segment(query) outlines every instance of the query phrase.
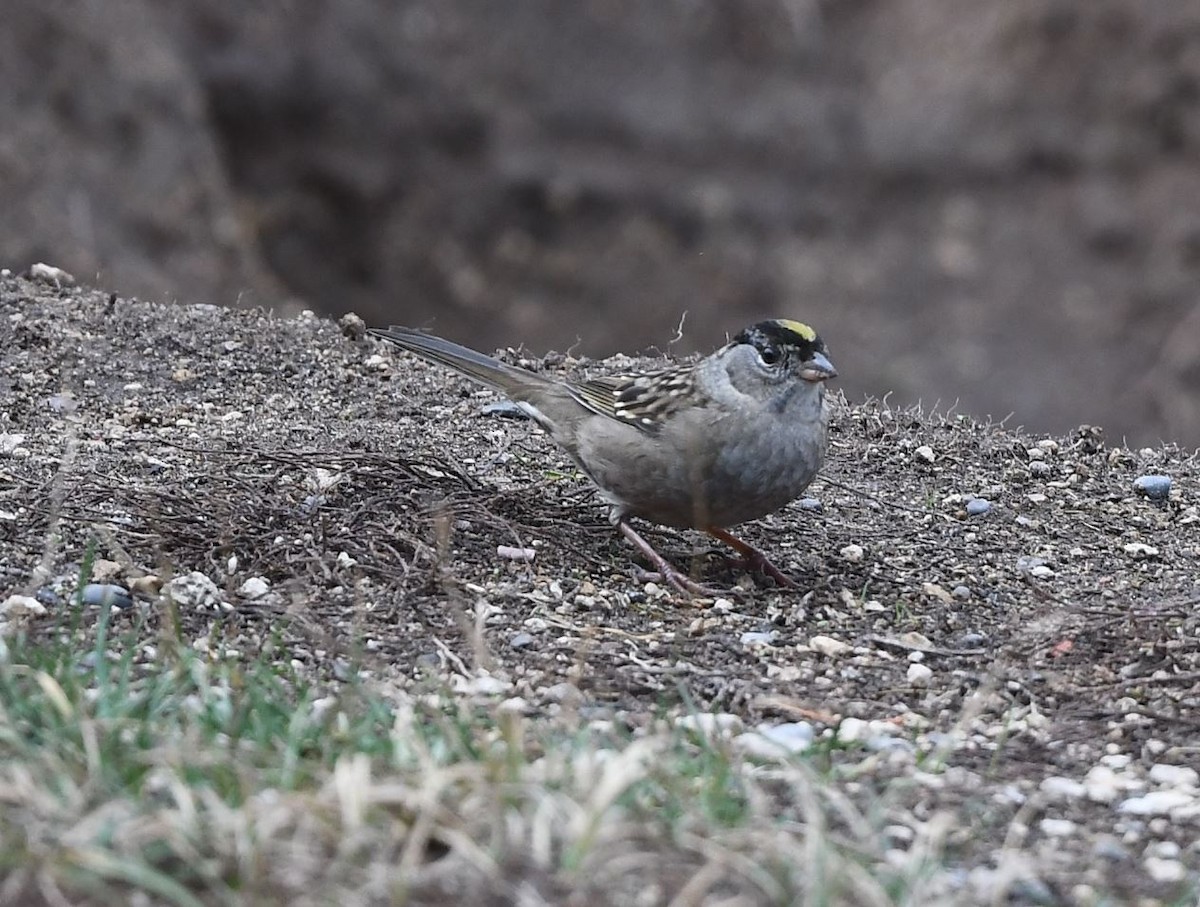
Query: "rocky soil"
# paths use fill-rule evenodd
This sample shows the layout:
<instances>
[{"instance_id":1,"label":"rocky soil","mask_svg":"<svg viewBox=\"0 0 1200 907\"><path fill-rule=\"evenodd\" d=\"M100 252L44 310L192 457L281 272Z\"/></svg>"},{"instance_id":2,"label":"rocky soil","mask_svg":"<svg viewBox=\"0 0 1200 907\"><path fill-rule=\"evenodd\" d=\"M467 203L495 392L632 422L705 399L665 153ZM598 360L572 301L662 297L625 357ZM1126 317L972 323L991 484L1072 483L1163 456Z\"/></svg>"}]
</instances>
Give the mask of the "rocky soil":
<instances>
[{"instance_id":1,"label":"rocky soil","mask_svg":"<svg viewBox=\"0 0 1200 907\"><path fill-rule=\"evenodd\" d=\"M724 728L757 728L799 751L834 730L860 761L844 793L865 808L886 809L899 849L936 825L946 886L964 903L986 902L1002 890L1019 903L1178 903L1200 886L1200 460L1173 446L1128 450L1089 425L1058 436L1030 435L950 410L933 413L838 398L829 466L806 501L746 527L746 535L799 580L798 592L731 571L693 534L650 530L661 550L730 594L691 602L631 577L631 551L615 536L588 484L531 423L481 414L492 394L363 337L360 321L140 302L90 290L7 276L0 283L0 599L27 594L51 603L76 579L91 544L109 582L150 608L163 581L196 575L207 592L178 614L187 634L211 639L215 620L243 648L284 627L290 658L330 673L340 658L363 658L384 687L410 689L429 671L485 668L496 688L469 693L521 696L531 714L571 706L632 731L663 714L715 713ZM524 354L533 367L599 373L631 364Z\"/></svg>"}]
</instances>

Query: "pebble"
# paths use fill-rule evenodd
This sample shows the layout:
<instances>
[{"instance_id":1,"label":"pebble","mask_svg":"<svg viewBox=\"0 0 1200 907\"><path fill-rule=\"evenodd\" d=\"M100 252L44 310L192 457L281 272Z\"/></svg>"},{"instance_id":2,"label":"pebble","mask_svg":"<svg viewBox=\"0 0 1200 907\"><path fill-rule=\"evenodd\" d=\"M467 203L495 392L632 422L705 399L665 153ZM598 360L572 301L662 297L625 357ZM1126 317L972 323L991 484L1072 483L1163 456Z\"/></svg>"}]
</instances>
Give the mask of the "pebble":
<instances>
[{"instance_id":1,"label":"pebble","mask_svg":"<svg viewBox=\"0 0 1200 907\"><path fill-rule=\"evenodd\" d=\"M815 498L809 497L805 497L797 500L797 506L802 510L814 512L823 512L823 505L821 501Z\"/></svg>"},{"instance_id":2,"label":"pebble","mask_svg":"<svg viewBox=\"0 0 1200 907\"><path fill-rule=\"evenodd\" d=\"M1168 840L1151 842L1145 849L1144 856L1149 857L1158 857L1166 859L1175 859L1179 858L1181 851L1180 845L1173 841Z\"/></svg>"},{"instance_id":3,"label":"pebble","mask_svg":"<svg viewBox=\"0 0 1200 907\"><path fill-rule=\"evenodd\" d=\"M1023 555L1017 558L1016 566L1017 572L1028 573L1038 567L1045 566L1046 562L1044 559L1029 555Z\"/></svg>"},{"instance_id":4,"label":"pebble","mask_svg":"<svg viewBox=\"0 0 1200 907\"><path fill-rule=\"evenodd\" d=\"M510 682L485 673L481 673L473 677L465 677L461 675L454 675L452 684L456 692L469 695L497 695L508 691L513 686Z\"/></svg>"},{"instance_id":5,"label":"pebble","mask_svg":"<svg viewBox=\"0 0 1200 907\"><path fill-rule=\"evenodd\" d=\"M863 560L865 553L863 547L856 544L850 544L840 549L839 553L844 560L851 563L857 563Z\"/></svg>"},{"instance_id":6,"label":"pebble","mask_svg":"<svg viewBox=\"0 0 1200 907\"><path fill-rule=\"evenodd\" d=\"M811 638L808 642L808 647L819 654L831 657L844 654L852 650L852 646L842 641L826 636L819 635Z\"/></svg>"},{"instance_id":7,"label":"pebble","mask_svg":"<svg viewBox=\"0 0 1200 907\"><path fill-rule=\"evenodd\" d=\"M926 463L932 464L936 459L936 455L932 447L925 445L921 445L914 450L914 457Z\"/></svg>"},{"instance_id":8,"label":"pebble","mask_svg":"<svg viewBox=\"0 0 1200 907\"><path fill-rule=\"evenodd\" d=\"M707 738L728 737L741 732L744 727L744 722L740 716L730 713L698 713L679 717L675 722L676 727L689 731L693 731Z\"/></svg>"},{"instance_id":9,"label":"pebble","mask_svg":"<svg viewBox=\"0 0 1200 907\"><path fill-rule=\"evenodd\" d=\"M518 632L511 637L509 641L510 648L519 649L526 648L534 644L535 639L530 633L524 632Z\"/></svg>"},{"instance_id":10,"label":"pebble","mask_svg":"<svg viewBox=\"0 0 1200 907\"><path fill-rule=\"evenodd\" d=\"M582 695L578 688L574 685L564 681L551 685L543 690L543 695L550 701L579 703L582 699Z\"/></svg>"},{"instance_id":11,"label":"pebble","mask_svg":"<svg viewBox=\"0 0 1200 907\"><path fill-rule=\"evenodd\" d=\"M1189 766L1160 763L1156 763L1149 768L1149 778L1157 783L1174 787L1200 787L1200 772Z\"/></svg>"},{"instance_id":12,"label":"pebble","mask_svg":"<svg viewBox=\"0 0 1200 907\"><path fill-rule=\"evenodd\" d=\"M243 597L252 600L258 599L266 595L270 588L269 582L264 578L260 576L255 576L249 578L240 585L238 592Z\"/></svg>"},{"instance_id":13,"label":"pebble","mask_svg":"<svg viewBox=\"0 0 1200 907\"><path fill-rule=\"evenodd\" d=\"M0 433L0 455L7 456L15 456L17 451L21 448L26 439L26 435L18 433Z\"/></svg>"},{"instance_id":14,"label":"pebble","mask_svg":"<svg viewBox=\"0 0 1200 907\"><path fill-rule=\"evenodd\" d=\"M938 584L929 582L923 582L921 587L922 593L936 598L945 603L952 603L953 599L950 593Z\"/></svg>"},{"instance_id":15,"label":"pebble","mask_svg":"<svg viewBox=\"0 0 1200 907\"><path fill-rule=\"evenodd\" d=\"M863 719L852 717L846 717L837 725L836 736L839 741L846 742L861 742L869 735L869 722Z\"/></svg>"},{"instance_id":16,"label":"pebble","mask_svg":"<svg viewBox=\"0 0 1200 907\"><path fill-rule=\"evenodd\" d=\"M223 601L220 589L202 572L194 571L183 576L176 577L162 587L162 595L181 607L198 610L219 610L228 612L234 610L233 606Z\"/></svg>"},{"instance_id":17,"label":"pebble","mask_svg":"<svg viewBox=\"0 0 1200 907\"><path fill-rule=\"evenodd\" d=\"M969 587L960 584L954 587L951 592L952 597L957 600L964 601L971 599L971 591Z\"/></svg>"},{"instance_id":18,"label":"pebble","mask_svg":"<svg viewBox=\"0 0 1200 907\"><path fill-rule=\"evenodd\" d=\"M839 742L850 743L862 743L868 750L881 751L899 748L910 748L910 742L896 736L900 729L895 723L883 720L866 720L853 717L846 717L836 726L836 738Z\"/></svg>"},{"instance_id":19,"label":"pebble","mask_svg":"<svg viewBox=\"0 0 1200 907\"><path fill-rule=\"evenodd\" d=\"M29 266L29 276L31 280L52 284L57 287L72 286L76 285L76 278L70 273L58 267L39 262Z\"/></svg>"},{"instance_id":20,"label":"pebble","mask_svg":"<svg viewBox=\"0 0 1200 907\"><path fill-rule=\"evenodd\" d=\"M1031 876L1014 878L1007 892L1008 900L1017 903L1029 903L1041 905L1056 905L1062 903L1052 890L1043 880ZM993 903L998 903L1002 900L998 895L1003 886L997 888L997 895L991 899Z\"/></svg>"},{"instance_id":21,"label":"pebble","mask_svg":"<svg viewBox=\"0 0 1200 907\"><path fill-rule=\"evenodd\" d=\"M533 561L537 553L536 549L530 548L519 548L501 545L497 547L496 552L498 557L509 560L530 562Z\"/></svg>"},{"instance_id":22,"label":"pebble","mask_svg":"<svg viewBox=\"0 0 1200 907\"><path fill-rule=\"evenodd\" d=\"M1140 559L1153 557L1159 555L1159 549L1153 546L1139 542L1133 542L1123 546L1124 551L1136 559Z\"/></svg>"},{"instance_id":23,"label":"pebble","mask_svg":"<svg viewBox=\"0 0 1200 907\"><path fill-rule=\"evenodd\" d=\"M927 666L920 663L911 663L906 673L906 677L908 681L912 686L921 687L927 686L932 678L934 672Z\"/></svg>"},{"instance_id":24,"label":"pebble","mask_svg":"<svg viewBox=\"0 0 1200 907\"><path fill-rule=\"evenodd\" d=\"M1094 802L1109 803L1115 800L1121 792L1129 789L1131 785L1129 779L1119 776L1109 767L1102 765L1098 765L1089 770L1083 781L1087 798Z\"/></svg>"},{"instance_id":25,"label":"pebble","mask_svg":"<svg viewBox=\"0 0 1200 907\"><path fill-rule=\"evenodd\" d=\"M1071 835L1075 832L1077 826L1074 822L1066 819L1044 818L1039 822L1039 827L1043 834L1049 837L1067 837Z\"/></svg>"},{"instance_id":26,"label":"pebble","mask_svg":"<svg viewBox=\"0 0 1200 907\"><path fill-rule=\"evenodd\" d=\"M991 502L984 498L975 498L967 502L965 510L969 516L979 516L988 513L992 508Z\"/></svg>"},{"instance_id":27,"label":"pebble","mask_svg":"<svg viewBox=\"0 0 1200 907\"><path fill-rule=\"evenodd\" d=\"M360 316L353 312L348 312L339 319L337 323L344 336L356 341L364 338L366 334L366 325L364 321Z\"/></svg>"},{"instance_id":28,"label":"pebble","mask_svg":"<svg viewBox=\"0 0 1200 907\"><path fill-rule=\"evenodd\" d=\"M154 574L146 574L146 575L134 578L129 581L129 587L131 594L140 594L148 598L156 597L160 592L162 585L162 579L158 576Z\"/></svg>"},{"instance_id":29,"label":"pebble","mask_svg":"<svg viewBox=\"0 0 1200 907\"><path fill-rule=\"evenodd\" d=\"M102 583L89 583L82 587L79 598L82 604L90 606L105 606L125 609L132 606L133 600L128 590L122 586L116 584Z\"/></svg>"},{"instance_id":30,"label":"pebble","mask_svg":"<svg viewBox=\"0 0 1200 907\"><path fill-rule=\"evenodd\" d=\"M530 712L530 707L528 702L525 698L518 696L513 696L502 701L496 706L499 712L514 714L524 714Z\"/></svg>"},{"instance_id":31,"label":"pebble","mask_svg":"<svg viewBox=\"0 0 1200 907\"><path fill-rule=\"evenodd\" d=\"M24 595L14 594L5 599L0 605L0 615L7 617L21 617L42 615L46 613L46 607L34 597Z\"/></svg>"},{"instance_id":32,"label":"pebble","mask_svg":"<svg viewBox=\"0 0 1200 907\"><path fill-rule=\"evenodd\" d=\"M1086 788L1084 784L1073 779L1061 776L1050 776L1043 779L1038 788L1043 792L1054 799L1080 799L1086 794Z\"/></svg>"},{"instance_id":33,"label":"pebble","mask_svg":"<svg viewBox=\"0 0 1200 907\"><path fill-rule=\"evenodd\" d=\"M1132 483L1135 491L1151 500L1159 501L1168 499L1172 482L1170 476L1149 474L1140 476Z\"/></svg>"},{"instance_id":34,"label":"pebble","mask_svg":"<svg viewBox=\"0 0 1200 907\"><path fill-rule=\"evenodd\" d=\"M1111 862L1122 862L1130 858L1130 854L1116 838L1105 835L1097 839L1092 846L1092 853L1096 856Z\"/></svg>"},{"instance_id":35,"label":"pebble","mask_svg":"<svg viewBox=\"0 0 1200 907\"><path fill-rule=\"evenodd\" d=\"M741 645L749 647L760 646L773 646L777 638L777 633L773 631L749 631L743 633L740 638Z\"/></svg>"},{"instance_id":36,"label":"pebble","mask_svg":"<svg viewBox=\"0 0 1200 907\"><path fill-rule=\"evenodd\" d=\"M897 753L916 754L916 748L914 743L904 738L887 735L877 735L866 739L865 744L866 749L873 752Z\"/></svg>"},{"instance_id":37,"label":"pebble","mask_svg":"<svg viewBox=\"0 0 1200 907\"><path fill-rule=\"evenodd\" d=\"M486 416L494 416L507 418L528 419L529 417L527 412L517 404L508 400L503 400L490 403L481 408L481 413Z\"/></svg>"},{"instance_id":38,"label":"pebble","mask_svg":"<svg viewBox=\"0 0 1200 907\"><path fill-rule=\"evenodd\" d=\"M101 558L98 558L93 561L90 576L92 581L98 583L107 583L121 576L123 571L121 565L114 561Z\"/></svg>"},{"instance_id":39,"label":"pebble","mask_svg":"<svg viewBox=\"0 0 1200 907\"><path fill-rule=\"evenodd\" d=\"M1186 791L1174 790L1159 790L1126 799L1117 806L1117 811L1124 814L1154 816L1167 815L1174 809L1192 804L1196 799L1195 795Z\"/></svg>"},{"instance_id":40,"label":"pebble","mask_svg":"<svg viewBox=\"0 0 1200 907\"><path fill-rule=\"evenodd\" d=\"M1165 883L1182 881L1186 872L1184 865L1179 860L1166 859L1159 857L1148 857L1143 862L1143 867L1148 875L1155 881Z\"/></svg>"},{"instance_id":41,"label":"pebble","mask_svg":"<svg viewBox=\"0 0 1200 907\"><path fill-rule=\"evenodd\" d=\"M735 742L744 753L762 758L777 759L782 755L799 753L809 748L815 738L815 731L812 725L807 722L792 722L775 725L759 724L754 731L740 734L735 738Z\"/></svg>"}]
</instances>

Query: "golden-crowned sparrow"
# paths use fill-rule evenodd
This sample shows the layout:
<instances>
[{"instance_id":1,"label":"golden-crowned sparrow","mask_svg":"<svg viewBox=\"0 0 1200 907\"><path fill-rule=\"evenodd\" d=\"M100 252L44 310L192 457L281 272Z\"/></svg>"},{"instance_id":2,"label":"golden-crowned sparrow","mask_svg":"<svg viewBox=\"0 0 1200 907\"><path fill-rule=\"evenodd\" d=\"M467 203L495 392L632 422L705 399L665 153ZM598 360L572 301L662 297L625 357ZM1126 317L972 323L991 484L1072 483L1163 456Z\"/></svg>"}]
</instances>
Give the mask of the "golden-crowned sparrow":
<instances>
[{"instance_id":1,"label":"golden-crowned sparrow","mask_svg":"<svg viewBox=\"0 0 1200 907\"><path fill-rule=\"evenodd\" d=\"M582 381L560 381L508 364L452 342L405 328L372 329L370 333L504 393L550 434L592 480L612 507L612 520L670 584L684 592L709 592L673 567L628 523L631 516L672 527L701 529L736 549L745 567L763 571L785 586L793 583L759 551L725 531L729 527L773 512L797 497L812 481L824 459L827 420L823 382L837 374L816 331L797 321L780 319L760 322L738 333L733 340L702 360L634 375L600 377Z\"/></svg>"}]
</instances>

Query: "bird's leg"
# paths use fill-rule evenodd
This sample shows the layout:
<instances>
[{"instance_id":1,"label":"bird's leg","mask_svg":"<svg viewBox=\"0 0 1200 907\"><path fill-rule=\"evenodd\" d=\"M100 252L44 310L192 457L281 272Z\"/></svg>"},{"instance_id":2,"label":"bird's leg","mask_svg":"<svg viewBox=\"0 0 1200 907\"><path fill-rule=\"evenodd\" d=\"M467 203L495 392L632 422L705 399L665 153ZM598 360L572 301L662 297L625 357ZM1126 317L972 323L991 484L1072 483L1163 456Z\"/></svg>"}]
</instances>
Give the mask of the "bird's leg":
<instances>
[{"instance_id":1,"label":"bird's leg","mask_svg":"<svg viewBox=\"0 0 1200 907\"><path fill-rule=\"evenodd\" d=\"M722 594L719 590L712 589L696 582L675 568L664 558L638 533L623 519L618 519L617 526L622 534L650 561L664 581L685 595L697 595L710 597Z\"/></svg>"},{"instance_id":2,"label":"bird's leg","mask_svg":"<svg viewBox=\"0 0 1200 907\"><path fill-rule=\"evenodd\" d=\"M779 586L787 588L796 588L796 582L785 574L770 561L762 552L723 529L713 526L705 528L708 534L731 547L741 556L735 563L744 569L761 572L771 577Z\"/></svg>"}]
</instances>

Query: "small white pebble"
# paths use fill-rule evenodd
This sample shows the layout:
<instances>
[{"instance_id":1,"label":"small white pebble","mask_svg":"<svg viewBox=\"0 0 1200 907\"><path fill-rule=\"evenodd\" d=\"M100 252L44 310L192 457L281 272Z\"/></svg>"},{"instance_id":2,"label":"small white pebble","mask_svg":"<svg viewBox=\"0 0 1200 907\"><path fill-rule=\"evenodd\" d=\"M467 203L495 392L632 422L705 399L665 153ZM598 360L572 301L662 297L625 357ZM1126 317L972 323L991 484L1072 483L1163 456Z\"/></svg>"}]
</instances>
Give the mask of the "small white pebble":
<instances>
[{"instance_id":1,"label":"small white pebble","mask_svg":"<svg viewBox=\"0 0 1200 907\"><path fill-rule=\"evenodd\" d=\"M1175 790L1152 791L1140 796L1126 799L1117 806L1117 812L1133 815L1156 816L1168 815L1174 808L1190 805L1196 800L1195 795L1187 792Z\"/></svg>"},{"instance_id":2,"label":"small white pebble","mask_svg":"<svg viewBox=\"0 0 1200 907\"><path fill-rule=\"evenodd\" d=\"M1145 849L1144 856L1149 857L1158 857L1166 859L1177 859L1181 854L1181 849L1179 844L1173 841L1168 840L1151 842Z\"/></svg>"},{"instance_id":3,"label":"small white pebble","mask_svg":"<svg viewBox=\"0 0 1200 907\"><path fill-rule=\"evenodd\" d=\"M741 634L740 642L743 646L755 648L760 647L769 647L774 645L777 637L777 633L770 631L748 631Z\"/></svg>"},{"instance_id":4,"label":"small white pebble","mask_svg":"<svg viewBox=\"0 0 1200 907\"><path fill-rule=\"evenodd\" d=\"M929 667L921 663L911 663L906 673L907 680L911 685L919 687L927 686L932 678L933 672Z\"/></svg>"},{"instance_id":5,"label":"small white pebble","mask_svg":"<svg viewBox=\"0 0 1200 907\"><path fill-rule=\"evenodd\" d=\"M519 548L501 545L497 547L496 552L498 557L509 560L530 562L535 559L537 553L535 549L531 548Z\"/></svg>"},{"instance_id":6,"label":"small white pebble","mask_svg":"<svg viewBox=\"0 0 1200 907\"><path fill-rule=\"evenodd\" d=\"M9 617L20 617L42 615L46 613L46 607L34 597L15 594L5 599L0 605L0 614Z\"/></svg>"},{"instance_id":7,"label":"small white pebble","mask_svg":"<svg viewBox=\"0 0 1200 907\"><path fill-rule=\"evenodd\" d=\"M1200 786L1200 772L1189 766L1160 763L1156 763L1149 768L1149 778L1157 783L1174 787L1190 787L1195 788Z\"/></svg>"},{"instance_id":8,"label":"small white pebble","mask_svg":"<svg viewBox=\"0 0 1200 907\"><path fill-rule=\"evenodd\" d=\"M914 457L926 463L932 464L936 460L936 455L932 447L925 445L921 445L914 450Z\"/></svg>"},{"instance_id":9,"label":"small white pebble","mask_svg":"<svg viewBox=\"0 0 1200 907\"><path fill-rule=\"evenodd\" d=\"M1066 819L1044 818L1039 822L1039 827L1043 834L1049 837L1067 837L1074 833L1076 826L1074 822Z\"/></svg>"},{"instance_id":10,"label":"small white pebble","mask_svg":"<svg viewBox=\"0 0 1200 907\"><path fill-rule=\"evenodd\" d=\"M263 597L269 591L270 585L266 579L260 576L255 576L247 579L239 588L238 592L243 597L252 600Z\"/></svg>"},{"instance_id":11,"label":"small white pebble","mask_svg":"<svg viewBox=\"0 0 1200 907\"><path fill-rule=\"evenodd\" d=\"M42 282L53 284L60 287L67 286L75 286L76 278L71 274L63 269L40 262L30 265L29 274L31 279Z\"/></svg>"},{"instance_id":12,"label":"small white pebble","mask_svg":"<svg viewBox=\"0 0 1200 907\"><path fill-rule=\"evenodd\" d=\"M22 447L26 439L26 435L18 433L2 433L0 436L0 455L9 456L14 455L17 450Z\"/></svg>"},{"instance_id":13,"label":"small white pebble","mask_svg":"<svg viewBox=\"0 0 1200 907\"><path fill-rule=\"evenodd\" d=\"M1170 883L1182 881L1185 876L1186 871L1183 863L1177 860L1170 860L1157 857L1149 857L1143 861L1143 866L1147 873L1155 882Z\"/></svg>"},{"instance_id":14,"label":"small white pebble","mask_svg":"<svg viewBox=\"0 0 1200 907\"><path fill-rule=\"evenodd\" d=\"M844 654L852 650L852 646L844 642L828 636L819 635L813 637L807 642L810 649L820 654L831 657Z\"/></svg>"},{"instance_id":15,"label":"small white pebble","mask_svg":"<svg viewBox=\"0 0 1200 907\"><path fill-rule=\"evenodd\" d=\"M1086 792L1085 786L1080 782L1070 778L1059 776L1048 776L1040 783L1039 788L1042 792L1056 799L1081 799Z\"/></svg>"},{"instance_id":16,"label":"small white pebble","mask_svg":"<svg viewBox=\"0 0 1200 907\"><path fill-rule=\"evenodd\" d=\"M777 759L782 756L801 752L811 745L815 737L815 733L811 725L806 722L794 722L775 725L761 724L752 731L738 735L734 742L741 750L749 755Z\"/></svg>"},{"instance_id":17,"label":"small white pebble","mask_svg":"<svg viewBox=\"0 0 1200 907\"><path fill-rule=\"evenodd\" d=\"M742 731L744 727L744 723L740 716L730 713L698 713L679 717L675 722L678 728L695 732L707 738L727 737Z\"/></svg>"},{"instance_id":18,"label":"small white pebble","mask_svg":"<svg viewBox=\"0 0 1200 907\"><path fill-rule=\"evenodd\" d=\"M1137 559L1153 557L1159 555L1159 549L1153 546L1139 542L1135 542L1123 545L1123 550L1128 554Z\"/></svg>"},{"instance_id":19,"label":"small white pebble","mask_svg":"<svg viewBox=\"0 0 1200 907\"><path fill-rule=\"evenodd\" d=\"M838 725L836 731L837 740L845 742L856 742L865 739L869 732L869 726L867 721L853 717L845 717Z\"/></svg>"},{"instance_id":20,"label":"small white pebble","mask_svg":"<svg viewBox=\"0 0 1200 907\"><path fill-rule=\"evenodd\" d=\"M863 547L856 544L850 544L840 549L839 553L844 560L851 563L857 563L863 560L865 553Z\"/></svg>"},{"instance_id":21,"label":"small white pebble","mask_svg":"<svg viewBox=\"0 0 1200 907\"><path fill-rule=\"evenodd\" d=\"M453 675L453 686L456 692L472 695L496 695L508 691L513 685L509 682L485 673L481 673L474 677L465 677L461 675Z\"/></svg>"}]
</instances>

